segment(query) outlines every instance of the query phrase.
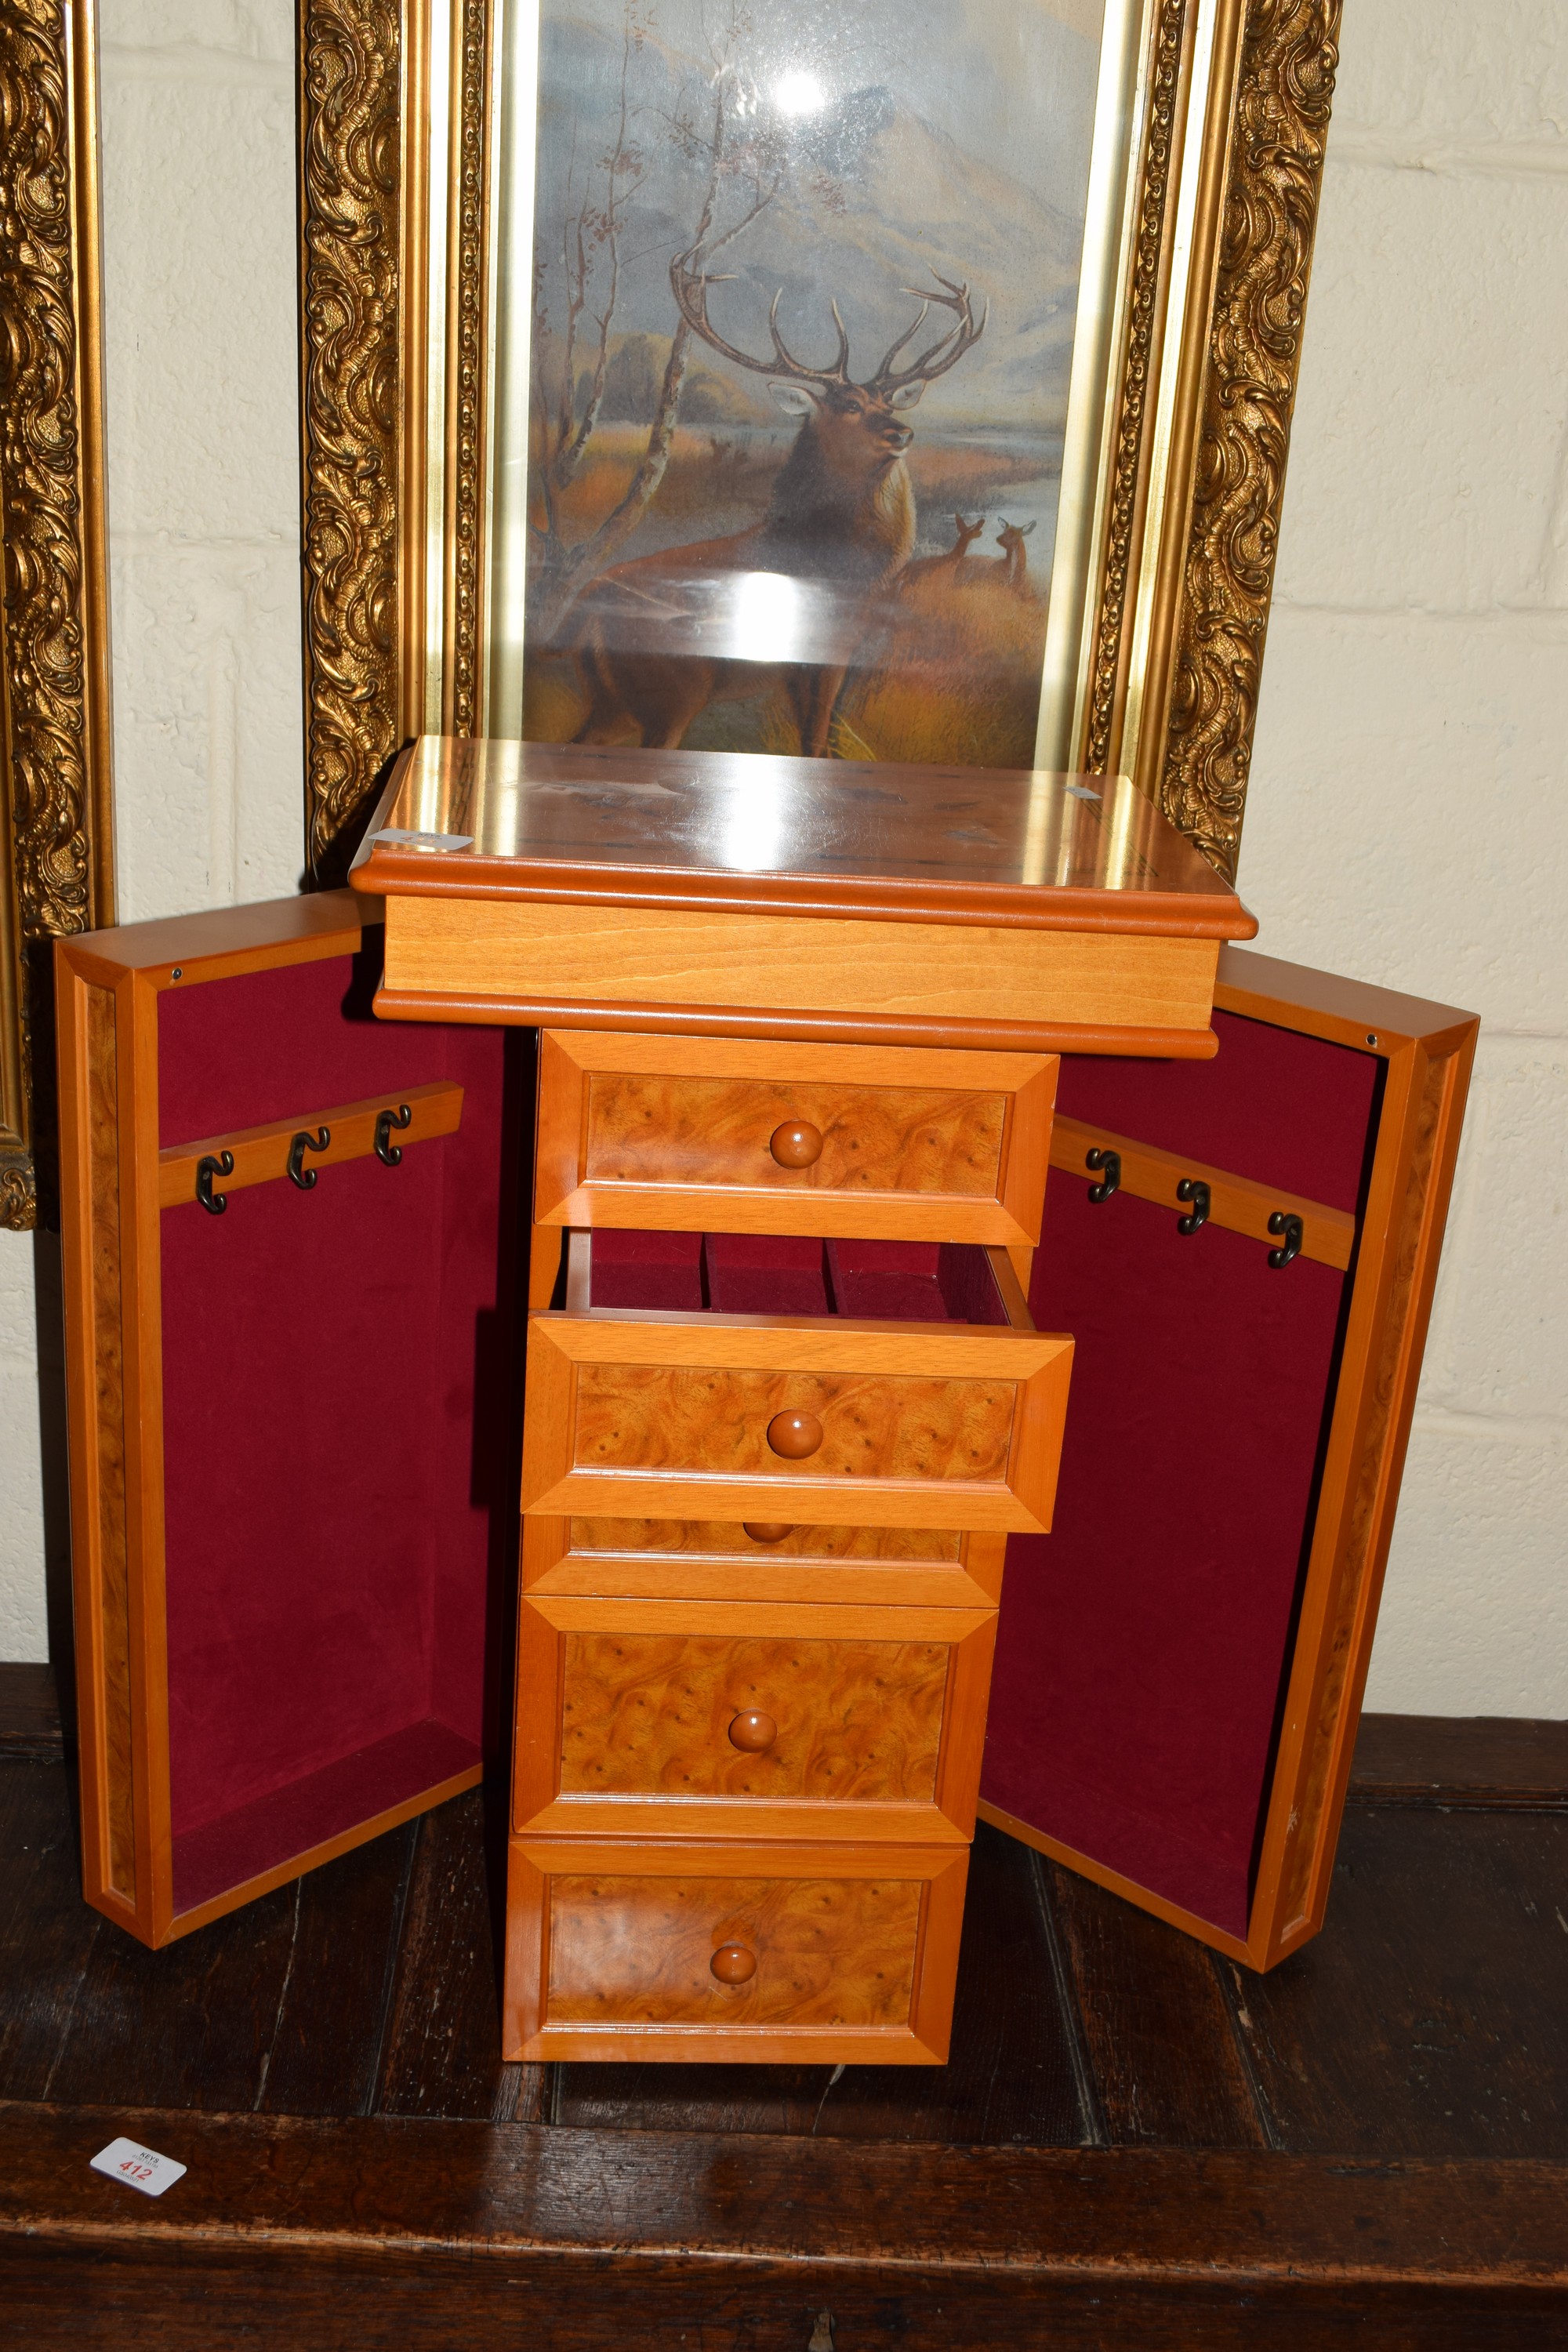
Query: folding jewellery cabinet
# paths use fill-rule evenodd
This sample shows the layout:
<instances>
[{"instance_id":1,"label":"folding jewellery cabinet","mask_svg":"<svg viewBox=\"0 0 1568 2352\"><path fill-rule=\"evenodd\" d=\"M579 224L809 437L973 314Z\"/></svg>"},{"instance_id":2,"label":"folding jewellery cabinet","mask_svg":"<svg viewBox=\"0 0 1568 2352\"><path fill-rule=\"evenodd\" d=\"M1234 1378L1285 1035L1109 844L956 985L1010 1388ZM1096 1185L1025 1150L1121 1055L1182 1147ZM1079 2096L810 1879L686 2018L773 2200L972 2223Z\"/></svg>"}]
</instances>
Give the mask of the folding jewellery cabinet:
<instances>
[{"instance_id":1,"label":"folding jewellery cabinet","mask_svg":"<svg viewBox=\"0 0 1568 2352\"><path fill-rule=\"evenodd\" d=\"M149 1944L163 1944L501 1768L510 1771L504 2046L510 2056L940 2061L946 2054L969 1841L980 1814L1256 1968L1278 1961L1321 1925L1475 1037L1471 1018L1226 947L1255 928L1226 886L1125 782L428 740L401 760L348 890L60 941L58 972L83 1827L88 1898Z\"/></svg>"}]
</instances>

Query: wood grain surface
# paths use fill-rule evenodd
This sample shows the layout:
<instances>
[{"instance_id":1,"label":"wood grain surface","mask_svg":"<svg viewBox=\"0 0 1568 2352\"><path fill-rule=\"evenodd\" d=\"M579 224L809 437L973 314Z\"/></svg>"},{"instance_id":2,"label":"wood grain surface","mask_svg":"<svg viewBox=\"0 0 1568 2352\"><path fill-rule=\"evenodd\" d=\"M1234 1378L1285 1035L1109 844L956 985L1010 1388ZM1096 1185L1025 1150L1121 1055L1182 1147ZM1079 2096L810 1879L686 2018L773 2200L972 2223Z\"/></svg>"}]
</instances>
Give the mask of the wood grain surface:
<instances>
[{"instance_id":1,"label":"wood grain surface","mask_svg":"<svg viewBox=\"0 0 1568 2352\"><path fill-rule=\"evenodd\" d=\"M931 1801L934 1792L951 1651L945 1643L801 1641L573 1633L566 1634L560 1784L563 1792L633 1793ZM730 1724L746 1709L764 1710L779 1726L773 1743L762 1753L742 1753L729 1739Z\"/></svg>"},{"instance_id":2,"label":"wood grain surface","mask_svg":"<svg viewBox=\"0 0 1568 2352\"><path fill-rule=\"evenodd\" d=\"M631 906L389 895L386 906L385 990L392 998L554 1001L580 998L626 1017L630 1006L753 1008L760 1013L902 1017L921 1022L1020 1028L1020 1046L1058 1024L1207 1032L1219 942L1212 938L1058 931L977 924L787 916Z\"/></svg>"},{"instance_id":3,"label":"wood grain surface","mask_svg":"<svg viewBox=\"0 0 1568 2352\"><path fill-rule=\"evenodd\" d=\"M942 2068L830 2065L576 2064L558 2069L552 2119L571 2127L685 2133L775 2134L878 2142L1072 2147L1095 2141L1091 2088L1083 2083L1070 1990L1058 1986L1050 1927L1040 1903L1041 1866L1028 1850L984 1827L977 1834L969 1877L949 2060ZM1212 2053L1199 2042L1188 2065L1202 2068Z\"/></svg>"},{"instance_id":4,"label":"wood grain surface","mask_svg":"<svg viewBox=\"0 0 1568 2352\"><path fill-rule=\"evenodd\" d=\"M546 2017L548 2023L710 2024L720 2029L773 2024L854 2028L897 2026L910 2018L923 1885L911 1879L623 1877L598 1874L557 1875L550 1881L550 1953ZM742 1986L721 1986L710 1969L714 1950L738 1941L757 1954L757 1973Z\"/></svg>"},{"instance_id":5,"label":"wood grain surface","mask_svg":"<svg viewBox=\"0 0 1568 2352\"><path fill-rule=\"evenodd\" d=\"M1059 1060L1036 1053L804 1043L780 1038L545 1029L541 1044L534 1215L552 1224L770 1232L787 1196L791 1232L839 1237L938 1239L1026 1245L1037 1238ZM775 1129L807 1118L825 1138L822 1157L808 1170L782 1170L769 1149ZM993 1165L964 1166L976 1112L986 1128L1000 1124ZM594 1132L593 1102L613 1103L618 1139L602 1150ZM910 1131L910 1108L934 1112L936 1126ZM682 1149L667 1160L665 1138L677 1127ZM723 1138L710 1133L710 1118L723 1114Z\"/></svg>"},{"instance_id":6,"label":"wood grain surface","mask_svg":"<svg viewBox=\"0 0 1568 2352\"><path fill-rule=\"evenodd\" d=\"M188 2116L100 2105L0 2109L0 2274L17 2340L40 2352L154 2334L160 2351L508 2352L534 2338L561 2352L613 2352L626 2343L805 2352L814 2332L843 2352L889 2346L973 2352L1316 2352L1348 2344L1390 2352L1560 2352L1568 2302L1561 2167L1541 2163L1380 2163L1258 2152L903 2146L649 2132L559 2132L538 2125L374 2117ZM121 2130L189 2164L174 2210L104 2182L85 2158Z\"/></svg>"},{"instance_id":7,"label":"wood grain surface","mask_svg":"<svg viewBox=\"0 0 1568 2352\"><path fill-rule=\"evenodd\" d=\"M1006 1537L922 1528L790 1526L778 1543L763 1543L747 1536L741 1521L668 1520L563 1520L534 1515L523 1521L523 1585L539 1593L964 1607L995 1604L999 1598Z\"/></svg>"},{"instance_id":8,"label":"wood grain surface","mask_svg":"<svg viewBox=\"0 0 1568 2352\"><path fill-rule=\"evenodd\" d=\"M1110 1022L1083 1023L1049 1019L1005 1022L825 1011L804 1013L784 1008L626 1000L611 1003L575 993L563 997L538 988L501 991L475 978L462 990L381 986L373 1000L375 1015L385 1020L600 1033L619 1032L631 1021L651 1037L691 1036L847 1047L951 1050L1047 1055L1089 1054L1125 1057L1205 1061L1215 1058L1218 1041L1213 1027L1189 1028Z\"/></svg>"},{"instance_id":9,"label":"wood grain surface","mask_svg":"<svg viewBox=\"0 0 1568 2352\"><path fill-rule=\"evenodd\" d=\"M609 1310L533 1316L530 1339L552 1348L569 1362L868 1373L1018 1381L1071 1357L1071 1338L1024 1329L971 1326L948 1320L937 1324L773 1315Z\"/></svg>"},{"instance_id":10,"label":"wood grain surface","mask_svg":"<svg viewBox=\"0 0 1568 2352\"><path fill-rule=\"evenodd\" d=\"M68 967L95 983L110 987L130 972L146 973L156 990L173 985L173 967L179 966L184 979L207 982L264 969L353 954L362 944L362 929L378 925L378 911L353 890L346 887L120 926L62 940L58 945Z\"/></svg>"},{"instance_id":11,"label":"wood grain surface","mask_svg":"<svg viewBox=\"0 0 1568 2352\"><path fill-rule=\"evenodd\" d=\"M626 1310L537 1314L530 1317L522 1499L525 1513L803 1523L943 1524L968 1530L1049 1530L1073 1352L1071 1338L1017 1329L800 1318ZM809 1413L826 1423L826 1444L804 1460L786 1461L768 1448L766 1428L781 1412Z\"/></svg>"},{"instance_id":12,"label":"wood grain surface","mask_svg":"<svg viewBox=\"0 0 1568 2352\"><path fill-rule=\"evenodd\" d=\"M1568 1811L1568 1720L1494 1717L1455 1717L1368 1713L1360 1721L1349 1795L1352 1804Z\"/></svg>"},{"instance_id":13,"label":"wood grain surface","mask_svg":"<svg viewBox=\"0 0 1568 2352\"><path fill-rule=\"evenodd\" d=\"M624 2345L630 2310L646 2336L801 2352L827 2307L840 2352L892 2341L956 2352L1318 2352L1340 2342L1414 2352L1557 2352L1568 2311L1562 2047L1563 1812L1521 1811L1515 1797L1561 1801L1563 1726L1375 1720L1374 1806L1347 1819L1328 1934L1261 1983L989 1832L976 1840L950 2064L502 2065L490 1967L482 1798L477 1791L160 1954L142 1950L80 1902L70 1790L61 1764L5 1763L0 1773L0 2273L10 2334L34 2352L154 2334L168 2352L515 2347L521 2309L548 2309L551 2347ZM122 2131L178 2157L191 2171L163 2200L139 2199L90 2170L86 2158ZM1491 1817L1436 1811L1431 1790L1452 1786L1473 1809L1496 1779Z\"/></svg>"},{"instance_id":14,"label":"wood grain surface","mask_svg":"<svg viewBox=\"0 0 1568 2352\"><path fill-rule=\"evenodd\" d=\"M840 1082L659 1076L606 1072L589 1076L584 1176L590 1182L761 1187L777 1194L833 1189L994 1198L999 1185L1006 1097L903 1087L848 1087ZM822 1134L821 1156L804 1169L780 1166L770 1150L770 1139L780 1124L807 1121Z\"/></svg>"},{"instance_id":15,"label":"wood grain surface","mask_svg":"<svg viewBox=\"0 0 1568 2352\"><path fill-rule=\"evenodd\" d=\"M523 2069L500 2058L495 1976L497 1887L493 1895L479 1837L481 1800L478 1794L425 1813L411 1831L412 1854L404 1886L395 1970L386 1996L374 2105L385 2114L510 2118L526 2090Z\"/></svg>"},{"instance_id":16,"label":"wood grain surface","mask_svg":"<svg viewBox=\"0 0 1568 2352\"><path fill-rule=\"evenodd\" d=\"M761 1563L784 1559L816 1561L949 1562L962 1558L964 1538L955 1529L793 1526L777 1542L759 1542L748 1535L742 1523L681 1520L574 1518L569 1521L571 1554L577 1556L637 1554L754 1559Z\"/></svg>"},{"instance_id":17,"label":"wood grain surface","mask_svg":"<svg viewBox=\"0 0 1568 2352\"><path fill-rule=\"evenodd\" d=\"M824 1424L824 1442L808 1461L813 1478L889 1478L953 1481L998 1481L1006 1472L1017 1391L1013 1382L869 1375L743 1371L670 1366L583 1365L579 1368L573 1461L581 1469L715 1471L732 1477L777 1477L783 1465L765 1435L771 1419L784 1412L811 1413Z\"/></svg>"},{"instance_id":18,"label":"wood grain surface","mask_svg":"<svg viewBox=\"0 0 1568 2352\"><path fill-rule=\"evenodd\" d=\"M1033 1856L1044 1902L1075 1997L1086 2070L1103 2138L1115 2146L1180 2144L1202 2147L1261 2147L1269 2144L1268 2121L1252 2096L1246 2060L1236 2042L1214 1957L1194 1939L1083 1878Z\"/></svg>"},{"instance_id":19,"label":"wood grain surface","mask_svg":"<svg viewBox=\"0 0 1568 2352\"><path fill-rule=\"evenodd\" d=\"M1561 1815L1458 1813L1377 1807L1349 1812L1341 1833L1330 1929L1273 1972L1258 1979L1222 1960L1215 1963L1233 2005L1238 2040L1275 2126L1276 2144L1296 2150L1363 2156L1392 2144L1436 2157L1546 2155L1568 2159L1568 1906L1563 1895L1568 1825ZM1563 2245L1568 2249L1568 2193L1564 2196Z\"/></svg>"},{"instance_id":20,"label":"wood grain surface","mask_svg":"<svg viewBox=\"0 0 1568 2352\"><path fill-rule=\"evenodd\" d=\"M393 767L352 879L364 892L507 902L600 902L601 906L766 907L807 915L879 911L890 919L1225 938L1253 937L1258 928L1213 866L1128 777L837 761L710 751L563 746L427 735L407 747ZM735 862L735 811L767 806L767 837L749 832L744 864ZM432 832L458 837L436 847Z\"/></svg>"},{"instance_id":21,"label":"wood grain surface","mask_svg":"<svg viewBox=\"0 0 1568 2352\"><path fill-rule=\"evenodd\" d=\"M133 1787L132 1692L120 1177L120 1116L115 997L107 990L89 986L85 997L89 1229L84 1240L90 1252L90 1366L79 1362L75 1370L90 1377L93 1457L85 1466L98 1505L89 1547L97 1567L98 1623L85 1654L96 1650L100 1666L103 1860L106 1885L134 1901L137 1893Z\"/></svg>"},{"instance_id":22,"label":"wood grain surface","mask_svg":"<svg viewBox=\"0 0 1568 2352\"><path fill-rule=\"evenodd\" d=\"M16 1760L59 1762L64 1753L64 1740L54 1671L46 1662L0 1661L0 1762Z\"/></svg>"},{"instance_id":23,"label":"wood grain surface","mask_svg":"<svg viewBox=\"0 0 1568 2352\"><path fill-rule=\"evenodd\" d=\"M1554 1915L1568 1853L1568 1815L1513 1805L1520 1759L1506 1758L1496 1809L1478 1811L1501 1726L1450 1721L1440 1727L1454 1784L1471 1792L1470 1809L1453 1816L1420 1798L1352 1809L1342 1835L1331 1933L1265 1980L1232 1972L1189 1939L983 1827L973 1853L951 2067L802 2074L750 2068L573 2067L558 2076L552 2111L561 2123L643 2131L795 2132L825 2135L1034 2144L1350 2149L1363 2162L1568 2159L1563 1935ZM88 2098L118 2104L350 2116L413 2097L422 2116L500 2114L507 2092L500 2051L482 1795L470 1793L158 1954L146 1951L81 1903L70 1788L62 1765L0 1765L0 2099ZM1436 1726L1384 1717L1379 1737L1420 1755ZM1563 1726L1518 1726L1527 1745L1562 1748ZM1551 1754L1523 1766L1537 1788L1551 1776Z\"/></svg>"}]
</instances>

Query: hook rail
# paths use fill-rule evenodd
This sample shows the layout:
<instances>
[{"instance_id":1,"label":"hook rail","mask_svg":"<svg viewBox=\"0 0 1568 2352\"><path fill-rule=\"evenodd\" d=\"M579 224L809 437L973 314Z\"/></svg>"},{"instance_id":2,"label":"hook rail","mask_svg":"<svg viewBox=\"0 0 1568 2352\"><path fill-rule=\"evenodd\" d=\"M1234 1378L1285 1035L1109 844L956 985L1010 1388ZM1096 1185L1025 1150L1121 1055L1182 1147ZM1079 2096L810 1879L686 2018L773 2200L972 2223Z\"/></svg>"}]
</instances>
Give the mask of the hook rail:
<instances>
[{"instance_id":1,"label":"hook rail","mask_svg":"<svg viewBox=\"0 0 1568 2352\"><path fill-rule=\"evenodd\" d=\"M1358 1227L1353 1214L1246 1177L1069 1118L1058 1118L1052 1129L1051 1167L1089 1181L1088 1199L1101 1205L1115 1195L1128 1195L1178 1212L1177 1231L1189 1236L1212 1224L1268 1244L1267 1265L1279 1271L1301 1256L1345 1272L1351 1264Z\"/></svg>"},{"instance_id":2,"label":"hook rail","mask_svg":"<svg viewBox=\"0 0 1568 2352\"><path fill-rule=\"evenodd\" d=\"M176 1145L159 1152L159 1207L171 1208L197 1200L214 1214L221 1213L229 1192L252 1185L289 1179L302 1190L313 1190L320 1171L355 1159L375 1157L393 1169L403 1160L405 1148L459 1130L464 1089L451 1081L439 1081L416 1086L394 1087L378 1096L350 1104L331 1106L249 1129ZM405 1140L394 1146L388 1139L395 1129ZM213 1192L214 1180L221 1181L222 1192Z\"/></svg>"}]
</instances>

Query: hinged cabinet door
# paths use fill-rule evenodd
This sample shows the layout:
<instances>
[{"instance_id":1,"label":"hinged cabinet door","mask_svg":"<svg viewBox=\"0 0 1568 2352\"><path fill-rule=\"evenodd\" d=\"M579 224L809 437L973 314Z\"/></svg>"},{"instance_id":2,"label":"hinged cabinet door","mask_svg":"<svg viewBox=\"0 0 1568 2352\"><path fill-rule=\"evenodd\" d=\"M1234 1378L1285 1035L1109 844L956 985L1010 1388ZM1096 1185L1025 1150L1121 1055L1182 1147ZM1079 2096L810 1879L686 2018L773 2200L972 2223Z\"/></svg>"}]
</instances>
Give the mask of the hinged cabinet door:
<instances>
[{"instance_id":1,"label":"hinged cabinet door","mask_svg":"<svg viewBox=\"0 0 1568 2352\"><path fill-rule=\"evenodd\" d=\"M1037 1324L1074 1333L1077 1356L1052 1536L1010 1539L982 1788L982 1815L1237 1958L1267 1968L1314 1933L1322 1921L1479 1024L1472 1017L1230 949L1223 952L1215 1018L1221 1050L1209 1065L1065 1060L1042 1236L1029 1301Z\"/></svg>"},{"instance_id":2,"label":"hinged cabinet door","mask_svg":"<svg viewBox=\"0 0 1568 2352\"><path fill-rule=\"evenodd\" d=\"M529 1041L488 1030L385 1027L370 1012L381 942L347 891L92 935L58 945L63 1202L85 1884L89 1899L149 1944L161 1944L479 1779L485 1738L485 1636L515 1556L517 1456L511 1265L521 1177L512 1149Z\"/></svg>"}]
</instances>

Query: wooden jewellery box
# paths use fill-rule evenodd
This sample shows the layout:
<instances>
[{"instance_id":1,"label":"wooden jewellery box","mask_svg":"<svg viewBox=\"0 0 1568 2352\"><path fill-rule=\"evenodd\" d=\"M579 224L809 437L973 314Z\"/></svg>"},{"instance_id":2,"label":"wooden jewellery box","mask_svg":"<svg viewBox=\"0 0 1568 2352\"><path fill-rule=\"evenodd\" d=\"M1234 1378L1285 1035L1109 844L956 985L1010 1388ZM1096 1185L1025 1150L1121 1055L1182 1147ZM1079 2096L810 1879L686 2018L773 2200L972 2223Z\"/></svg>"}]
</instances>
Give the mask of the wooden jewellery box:
<instances>
[{"instance_id":1,"label":"wooden jewellery box","mask_svg":"<svg viewBox=\"0 0 1568 2352\"><path fill-rule=\"evenodd\" d=\"M476 1781L488 1764L510 1772L505 2045L509 2056L942 2062L947 2048L969 1842L977 1812L1253 1967L1269 1967L1321 1926L1474 1045L1473 1018L1237 950L1255 927L1232 893L1148 803L1116 780L427 740L400 761L348 890L61 940L58 973L84 1866L89 1901L158 1946Z\"/></svg>"}]
</instances>

